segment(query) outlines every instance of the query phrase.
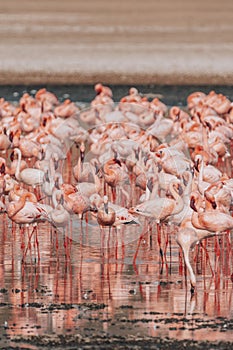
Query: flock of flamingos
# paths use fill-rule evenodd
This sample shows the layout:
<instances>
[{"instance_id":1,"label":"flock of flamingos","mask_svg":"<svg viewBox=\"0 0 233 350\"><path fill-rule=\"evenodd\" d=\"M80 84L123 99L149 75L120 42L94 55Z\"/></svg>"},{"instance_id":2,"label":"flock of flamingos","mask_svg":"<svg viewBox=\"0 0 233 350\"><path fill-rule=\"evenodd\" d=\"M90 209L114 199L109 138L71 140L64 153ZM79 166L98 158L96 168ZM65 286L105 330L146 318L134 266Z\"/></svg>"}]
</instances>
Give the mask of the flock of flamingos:
<instances>
[{"instance_id":1,"label":"flock of flamingos","mask_svg":"<svg viewBox=\"0 0 233 350\"><path fill-rule=\"evenodd\" d=\"M233 139L233 103L225 96L212 91L207 94L200 92L194 92L187 97L187 107L182 109L178 106L168 107L157 97L153 98L141 94L134 86L118 103L114 102L111 89L101 84L95 84L96 95L88 108L82 109L69 99L60 103L55 94L44 89L38 90L33 96L25 92L16 105L0 98L0 168L1 214L7 215L12 224L20 227L20 233L28 238L28 244L23 253L23 260L30 246L30 240L34 237L39 255L37 232L40 222L47 221L53 226L64 231L68 229L71 218L76 215L81 222L90 218L99 224L102 232L107 226L111 235L111 228L127 224L142 225L141 239L149 227L156 236L161 246L161 226L168 228L168 234L176 234L176 240L182 250L185 263L188 270L191 284L191 292L195 290L196 278L189 259L190 249L203 239L223 233L227 235L230 250L231 246L229 231L233 228L233 218L231 214L233 193L233 180L231 176L231 143ZM220 246L217 238L216 243L216 254L219 254ZM167 253L160 247L161 259Z\"/></svg>"}]
</instances>

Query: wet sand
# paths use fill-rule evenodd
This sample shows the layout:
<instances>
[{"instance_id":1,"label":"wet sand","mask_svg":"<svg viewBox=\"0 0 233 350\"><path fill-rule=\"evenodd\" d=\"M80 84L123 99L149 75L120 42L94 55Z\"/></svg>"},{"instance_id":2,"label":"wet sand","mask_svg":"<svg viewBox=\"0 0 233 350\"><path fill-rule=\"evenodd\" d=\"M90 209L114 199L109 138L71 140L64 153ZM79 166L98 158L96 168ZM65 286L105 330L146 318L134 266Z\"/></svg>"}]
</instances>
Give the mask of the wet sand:
<instances>
[{"instance_id":1,"label":"wet sand","mask_svg":"<svg viewBox=\"0 0 233 350\"><path fill-rule=\"evenodd\" d=\"M142 1L127 0L120 2L110 2L105 0L77 1L73 0L63 1L41 0L40 2L8 0L0 0L0 84L26 84L65 83L76 84L101 82L111 84L224 84L231 85L233 80L233 43L232 39L233 27L232 20L233 4L231 0L216 1L200 0L193 2L185 2L181 0L165 0L161 2L150 0Z\"/></svg>"}]
</instances>

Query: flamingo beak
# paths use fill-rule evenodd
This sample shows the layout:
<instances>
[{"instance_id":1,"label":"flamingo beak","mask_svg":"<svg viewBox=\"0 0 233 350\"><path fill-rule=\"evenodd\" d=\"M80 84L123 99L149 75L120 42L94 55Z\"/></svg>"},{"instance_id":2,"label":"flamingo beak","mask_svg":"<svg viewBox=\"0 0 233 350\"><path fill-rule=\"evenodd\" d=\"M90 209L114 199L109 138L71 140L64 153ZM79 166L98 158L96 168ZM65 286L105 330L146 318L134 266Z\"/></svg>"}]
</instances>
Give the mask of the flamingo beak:
<instances>
[{"instance_id":1,"label":"flamingo beak","mask_svg":"<svg viewBox=\"0 0 233 350\"><path fill-rule=\"evenodd\" d=\"M192 197L190 199L190 206L196 213L197 211L197 209L195 203L195 199L196 198Z\"/></svg>"},{"instance_id":2,"label":"flamingo beak","mask_svg":"<svg viewBox=\"0 0 233 350\"><path fill-rule=\"evenodd\" d=\"M194 167L197 172L199 172L199 168L198 167L200 162L198 158L195 162L194 160Z\"/></svg>"},{"instance_id":3,"label":"flamingo beak","mask_svg":"<svg viewBox=\"0 0 233 350\"><path fill-rule=\"evenodd\" d=\"M209 194L207 190L206 192L205 190L204 195L207 200L207 201L211 203L213 209L216 209L217 207L216 200L215 202L215 197Z\"/></svg>"},{"instance_id":4,"label":"flamingo beak","mask_svg":"<svg viewBox=\"0 0 233 350\"><path fill-rule=\"evenodd\" d=\"M9 140L12 144L14 136L14 135L15 134L11 131L9 135Z\"/></svg>"},{"instance_id":5,"label":"flamingo beak","mask_svg":"<svg viewBox=\"0 0 233 350\"><path fill-rule=\"evenodd\" d=\"M5 170L6 168L4 163L3 162L0 168L0 172L1 174L5 174Z\"/></svg>"},{"instance_id":6,"label":"flamingo beak","mask_svg":"<svg viewBox=\"0 0 233 350\"><path fill-rule=\"evenodd\" d=\"M58 160L54 160L54 166L55 170L57 170L59 165L59 161Z\"/></svg>"},{"instance_id":7,"label":"flamingo beak","mask_svg":"<svg viewBox=\"0 0 233 350\"><path fill-rule=\"evenodd\" d=\"M163 168L161 163L159 161L157 164L159 174L161 172Z\"/></svg>"},{"instance_id":8,"label":"flamingo beak","mask_svg":"<svg viewBox=\"0 0 233 350\"><path fill-rule=\"evenodd\" d=\"M116 164L119 164L117 165L121 166L121 164L120 160L115 158L114 160Z\"/></svg>"},{"instance_id":9,"label":"flamingo beak","mask_svg":"<svg viewBox=\"0 0 233 350\"><path fill-rule=\"evenodd\" d=\"M178 192L180 196L183 194L183 189L181 185L179 183L178 186Z\"/></svg>"},{"instance_id":10,"label":"flamingo beak","mask_svg":"<svg viewBox=\"0 0 233 350\"><path fill-rule=\"evenodd\" d=\"M104 203L104 210L107 215L108 213L108 203Z\"/></svg>"},{"instance_id":11,"label":"flamingo beak","mask_svg":"<svg viewBox=\"0 0 233 350\"><path fill-rule=\"evenodd\" d=\"M150 178L147 183L147 188L148 188L151 193L153 189L153 182L152 178Z\"/></svg>"},{"instance_id":12,"label":"flamingo beak","mask_svg":"<svg viewBox=\"0 0 233 350\"><path fill-rule=\"evenodd\" d=\"M46 182L50 182L48 171L46 171L44 175L44 178Z\"/></svg>"},{"instance_id":13,"label":"flamingo beak","mask_svg":"<svg viewBox=\"0 0 233 350\"><path fill-rule=\"evenodd\" d=\"M139 147L134 150L135 153L135 157L138 161L139 159Z\"/></svg>"},{"instance_id":14,"label":"flamingo beak","mask_svg":"<svg viewBox=\"0 0 233 350\"><path fill-rule=\"evenodd\" d=\"M183 182L184 186L187 186L188 182L183 176Z\"/></svg>"},{"instance_id":15,"label":"flamingo beak","mask_svg":"<svg viewBox=\"0 0 233 350\"><path fill-rule=\"evenodd\" d=\"M61 205L64 205L64 197L65 196L61 195L60 202Z\"/></svg>"},{"instance_id":16,"label":"flamingo beak","mask_svg":"<svg viewBox=\"0 0 233 350\"><path fill-rule=\"evenodd\" d=\"M45 127L47 123L47 119L45 117L42 122L42 126Z\"/></svg>"},{"instance_id":17,"label":"flamingo beak","mask_svg":"<svg viewBox=\"0 0 233 350\"><path fill-rule=\"evenodd\" d=\"M80 157L82 164L84 161L85 153L84 152L80 150Z\"/></svg>"},{"instance_id":18,"label":"flamingo beak","mask_svg":"<svg viewBox=\"0 0 233 350\"><path fill-rule=\"evenodd\" d=\"M59 183L59 179L57 177L54 184L55 188L60 189Z\"/></svg>"},{"instance_id":19,"label":"flamingo beak","mask_svg":"<svg viewBox=\"0 0 233 350\"><path fill-rule=\"evenodd\" d=\"M12 163L14 159L14 151L12 151L10 155L10 159Z\"/></svg>"},{"instance_id":20,"label":"flamingo beak","mask_svg":"<svg viewBox=\"0 0 233 350\"><path fill-rule=\"evenodd\" d=\"M135 214L135 209L136 208L132 207L128 209L128 212L131 214Z\"/></svg>"}]
</instances>

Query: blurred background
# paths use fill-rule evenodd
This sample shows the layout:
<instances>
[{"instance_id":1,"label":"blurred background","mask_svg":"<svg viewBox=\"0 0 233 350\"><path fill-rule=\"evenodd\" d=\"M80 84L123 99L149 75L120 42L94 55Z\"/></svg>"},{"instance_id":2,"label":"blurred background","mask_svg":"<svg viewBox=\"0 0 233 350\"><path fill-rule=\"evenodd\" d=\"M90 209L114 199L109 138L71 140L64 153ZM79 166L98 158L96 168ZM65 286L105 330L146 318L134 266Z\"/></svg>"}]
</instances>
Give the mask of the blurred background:
<instances>
[{"instance_id":1,"label":"blurred background","mask_svg":"<svg viewBox=\"0 0 233 350\"><path fill-rule=\"evenodd\" d=\"M212 0L162 0L120 0L116 1L102 0L42 0L38 1L26 0L0 0L0 84L92 84L100 81L109 84L214 84L231 85L233 80L233 24L232 20L233 6L233 0L224 0L220 1Z\"/></svg>"}]
</instances>

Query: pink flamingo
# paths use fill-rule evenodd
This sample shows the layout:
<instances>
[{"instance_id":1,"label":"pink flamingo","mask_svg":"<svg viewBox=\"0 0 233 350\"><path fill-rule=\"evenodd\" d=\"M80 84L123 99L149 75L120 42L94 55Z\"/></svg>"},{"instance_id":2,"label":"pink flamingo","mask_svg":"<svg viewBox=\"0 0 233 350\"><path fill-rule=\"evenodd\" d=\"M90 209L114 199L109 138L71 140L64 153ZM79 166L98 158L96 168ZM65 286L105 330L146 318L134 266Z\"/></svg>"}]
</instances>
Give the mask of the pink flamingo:
<instances>
[{"instance_id":1,"label":"pink flamingo","mask_svg":"<svg viewBox=\"0 0 233 350\"><path fill-rule=\"evenodd\" d=\"M42 204L38 203L35 198L30 192L25 192L27 193L23 193L19 200L9 202L6 207L6 211L9 218L14 222L20 225L20 226L25 225L28 227L28 225L32 224L33 228L31 233L28 232L28 244L23 256L23 261L24 261L28 249L30 245L31 238L36 229L38 222L42 222L50 219L48 215L49 211L53 209L52 208ZM39 244L37 236L37 230L36 233L36 241L38 257L38 260L40 260L39 248Z\"/></svg>"}]
</instances>

